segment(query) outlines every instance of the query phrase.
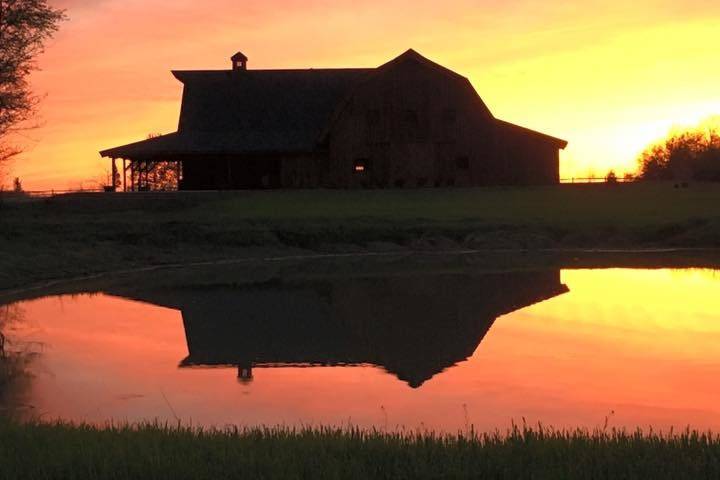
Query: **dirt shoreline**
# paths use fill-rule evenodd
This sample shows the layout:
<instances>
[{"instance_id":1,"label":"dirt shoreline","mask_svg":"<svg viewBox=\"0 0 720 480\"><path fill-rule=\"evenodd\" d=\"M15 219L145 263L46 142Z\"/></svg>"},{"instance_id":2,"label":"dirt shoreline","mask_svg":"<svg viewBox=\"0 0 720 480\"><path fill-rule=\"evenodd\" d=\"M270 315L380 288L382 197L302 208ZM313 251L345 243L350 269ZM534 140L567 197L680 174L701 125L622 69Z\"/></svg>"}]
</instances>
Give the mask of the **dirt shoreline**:
<instances>
[{"instance_id":1,"label":"dirt shoreline","mask_svg":"<svg viewBox=\"0 0 720 480\"><path fill-rule=\"evenodd\" d=\"M681 191L664 184L639 184L614 187L570 187L346 191L209 192L205 194L95 194L59 196L23 204L0 204L0 292L95 275L168 266L265 259L279 263L285 257L312 259L327 257L437 256L463 254L490 258L480 264L505 264L510 268L523 268L527 265L553 265L561 268L623 266L717 266L720 249L720 189L715 185L697 185Z\"/></svg>"}]
</instances>

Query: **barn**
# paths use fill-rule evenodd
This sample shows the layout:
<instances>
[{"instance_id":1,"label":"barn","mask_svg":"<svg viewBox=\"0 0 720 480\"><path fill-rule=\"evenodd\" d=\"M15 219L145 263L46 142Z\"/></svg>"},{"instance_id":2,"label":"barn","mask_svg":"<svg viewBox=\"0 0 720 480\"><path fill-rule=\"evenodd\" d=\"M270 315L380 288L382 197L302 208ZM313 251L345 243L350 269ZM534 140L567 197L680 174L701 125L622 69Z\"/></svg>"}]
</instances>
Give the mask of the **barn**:
<instances>
[{"instance_id":1,"label":"barn","mask_svg":"<svg viewBox=\"0 0 720 480\"><path fill-rule=\"evenodd\" d=\"M224 70L171 72L184 86L178 131L99 152L111 160L114 175L126 190L148 190L157 185L157 177L173 172L180 190L303 188L400 188L502 185L542 185L559 183L559 150L566 148L566 141L495 118L467 78L433 62L411 49L394 59L376 68L248 70L248 58L240 52L231 57L232 69Z\"/></svg>"}]
</instances>

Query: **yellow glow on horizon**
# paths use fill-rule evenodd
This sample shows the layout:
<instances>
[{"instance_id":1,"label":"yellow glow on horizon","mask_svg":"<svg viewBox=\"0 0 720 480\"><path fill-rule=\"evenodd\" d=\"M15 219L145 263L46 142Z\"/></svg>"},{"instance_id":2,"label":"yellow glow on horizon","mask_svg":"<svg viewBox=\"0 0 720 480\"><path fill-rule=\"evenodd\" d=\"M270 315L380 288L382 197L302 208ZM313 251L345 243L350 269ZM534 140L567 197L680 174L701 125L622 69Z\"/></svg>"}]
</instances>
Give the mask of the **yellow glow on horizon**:
<instances>
[{"instance_id":1,"label":"yellow glow on horizon","mask_svg":"<svg viewBox=\"0 0 720 480\"><path fill-rule=\"evenodd\" d=\"M694 125L720 112L720 66L716 51L720 7L700 0L688 0L681 8L662 0L641 0L630 5L623 2L586 2L518 0L512 2L457 0L441 5L435 2L363 2L362 6L343 0L329 4L320 0L271 0L262 4L243 5L227 0L214 0L208 3L110 0L94 4L70 0L56 0L71 16L39 61L43 70L33 75L33 87L46 95L41 106L41 128L18 140L29 148L13 165L13 171L29 189L69 188L102 176L108 165L98 154L98 150L142 139L150 133L175 131L182 89L169 70L229 68L229 55L241 49L250 57L249 68L376 67L410 47L469 78L496 117L566 139L571 143L561 155L561 177L602 175L612 167L620 174L635 169L637 154L679 125Z\"/></svg>"},{"instance_id":2,"label":"yellow glow on horizon","mask_svg":"<svg viewBox=\"0 0 720 480\"><path fill-rule=\"evenodd\" d=\"M710 269L644 270L620 269L598 270L562 270L561 281L571 289L573 303L564 306L570 308L581 304L588 315L584 318L573 317L573 323L588 320L588 325L601 324L613 325L619 331L638 327L646 328L650 320L654 328L665 330L677 330L698 332L707 331L720 336L720 323L715 321L720 310L720 296L716 295L720 283L720 271ZM649 342L676 342L676 338L669 336L662 339L648 338ZM626 304L628 312L619 311ZM714 350L714 345L708 345L708 351ZM551 309L552 305L548 304L546 308Z\"/></svg>"}]
</instances>

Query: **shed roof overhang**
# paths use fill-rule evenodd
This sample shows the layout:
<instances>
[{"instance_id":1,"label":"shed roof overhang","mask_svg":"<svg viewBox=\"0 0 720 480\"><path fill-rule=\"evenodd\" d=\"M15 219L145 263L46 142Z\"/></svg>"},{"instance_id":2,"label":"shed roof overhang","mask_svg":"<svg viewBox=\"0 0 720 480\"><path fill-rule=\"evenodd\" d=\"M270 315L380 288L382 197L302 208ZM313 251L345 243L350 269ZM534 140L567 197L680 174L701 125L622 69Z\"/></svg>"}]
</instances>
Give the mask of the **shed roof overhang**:
<instances>
[{"instance_id":1,"label":"shed roof overhang","mask_svg":"<svg viewBox=\"0 0 720 480\"><path fill-rule=\"evenodd\" d=\"M496 121L499 127L505 129L510 130L514 133L522 135L526 135L534 137L540 140L551 144L560 149L564 149L568 146L568 141L552 136L533 130L508 122L502 120L496 119Z\"/></svg>"},{"instance_id":2,"label":"shed roof overhang","mask_svg":"<svg viewBox=\"0 0 720 480\"><path fill-rule=\"evenodd\" d=\"M240 134L234 134L230 132L223 132L173 133L100 151L101 156L111 158L121 158L131 160L152 160L156 159L171 160L181 159L194 156L238 156L260 154L292 154L311 153L317 150L315 143L305 141L302 135L295 135L293 131L276 132L260 131L245 131Z\"/></svg>"}]
</instances>

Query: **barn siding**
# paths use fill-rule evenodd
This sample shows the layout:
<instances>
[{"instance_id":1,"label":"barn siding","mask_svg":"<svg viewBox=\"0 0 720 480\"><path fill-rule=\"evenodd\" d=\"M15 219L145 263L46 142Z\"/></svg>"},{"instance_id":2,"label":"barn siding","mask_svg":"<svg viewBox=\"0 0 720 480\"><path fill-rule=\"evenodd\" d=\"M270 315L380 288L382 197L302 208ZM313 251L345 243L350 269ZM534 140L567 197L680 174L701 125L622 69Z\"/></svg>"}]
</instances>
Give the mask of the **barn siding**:
<instances>
[{"instance_id":1,"label":"barn siding","mask_svg":"<svg viewBox=\"0 0 720 480\"><path fill-rule=\"evenodd\" d=\"M282 188L316 188L321 186L320 170L326 161L327 154L301 154L299 155L287 155L282 158L281 182Z\"/></svg>"},{"instance_id":2,"label":"barn siding","mask_svg":"<svg viewBox=\"0 0 720 480\"><path fill-rule=\"evenodd\" d=\"M525 158L532 156L528 145L515 145L516 152L506 158L497 154L509 142L503 141L501 147L494 148L495 121L485 109L478 107L481 102L468 82L463 78L413 62L404 62L383 72L357 90L347 102L330 133L330 167L326 175L327 183L336 187L395 187L468 186L492 184L507 178L511 165L526 164ZM370 166L364 173L354 173L353 164L360 159L366 160Z\"/></svg>"}]
</instances>

